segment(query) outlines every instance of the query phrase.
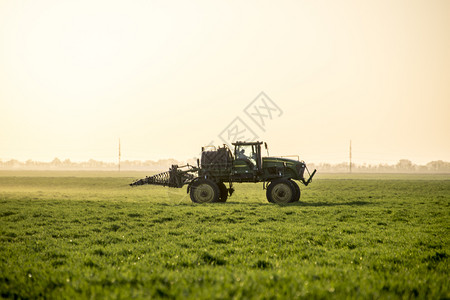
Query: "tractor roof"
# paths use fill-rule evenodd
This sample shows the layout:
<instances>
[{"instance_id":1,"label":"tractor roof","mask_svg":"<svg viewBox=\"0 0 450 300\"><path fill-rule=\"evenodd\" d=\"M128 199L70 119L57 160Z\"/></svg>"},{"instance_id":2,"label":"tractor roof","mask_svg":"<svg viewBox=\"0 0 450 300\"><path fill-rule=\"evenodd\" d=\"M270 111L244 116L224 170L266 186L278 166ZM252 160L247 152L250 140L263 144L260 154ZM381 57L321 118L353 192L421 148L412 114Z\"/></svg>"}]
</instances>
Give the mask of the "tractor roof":
<instances>
[{"instance_id":1,"label":"tractor roof","mask_svg":"<svg viewBox=\"0 0 450 300\"><path fill-rule=\"evenodd\" d=\"M257 141L255 142L249 142L241 141L237 141L231 144L235 146L238 145L260 145L264 143L262 142Z\"/></svg>"}]
</instances>

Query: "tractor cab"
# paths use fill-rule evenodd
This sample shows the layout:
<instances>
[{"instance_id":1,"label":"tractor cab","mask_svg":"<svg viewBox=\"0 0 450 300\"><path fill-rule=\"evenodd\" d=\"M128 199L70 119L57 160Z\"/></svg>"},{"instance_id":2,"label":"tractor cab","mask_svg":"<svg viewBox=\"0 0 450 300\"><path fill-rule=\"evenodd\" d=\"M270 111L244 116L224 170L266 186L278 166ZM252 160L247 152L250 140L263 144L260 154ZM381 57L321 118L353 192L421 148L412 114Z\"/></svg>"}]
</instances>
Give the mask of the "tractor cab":
<instances>
[{"instance_id":1,"label":"tractor cab","mask_svg":"<svg viewBox=\"0 0 450 300\"><path fill-rule=\"evenodd\" d=\"M234 148L233 174L239 177L248 179L253 177L261 173L262 166L261 151L261 146L262 142L233 142Z\"/></svg>"}]
</instances>

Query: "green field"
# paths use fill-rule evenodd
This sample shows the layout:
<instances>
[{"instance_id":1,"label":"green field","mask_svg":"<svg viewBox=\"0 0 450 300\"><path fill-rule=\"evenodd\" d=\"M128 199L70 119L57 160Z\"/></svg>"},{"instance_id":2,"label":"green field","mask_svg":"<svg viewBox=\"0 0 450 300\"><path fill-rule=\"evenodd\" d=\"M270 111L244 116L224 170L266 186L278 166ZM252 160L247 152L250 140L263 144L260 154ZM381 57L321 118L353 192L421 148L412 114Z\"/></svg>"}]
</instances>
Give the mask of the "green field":
<instances>
[{"instance_id":1,"label":"green field","mask_svg":"<svg viewBox=\"0 0 450 300\"><path fill-rule=\"evenodd\" d=\"M184 190L152 186L131 188L127 184L145 174L139 173L73 172L25 172L1 171L0 176L0 292L2 298L159 298L222 299L367 298L406 298L435 299L450 298L449 277L450 175L318 175L310 186L302 188L301 203L282 206L267 203L261 184L237 184L235 194L225 203L193 205Z\"/></svg>"}]
</instances>

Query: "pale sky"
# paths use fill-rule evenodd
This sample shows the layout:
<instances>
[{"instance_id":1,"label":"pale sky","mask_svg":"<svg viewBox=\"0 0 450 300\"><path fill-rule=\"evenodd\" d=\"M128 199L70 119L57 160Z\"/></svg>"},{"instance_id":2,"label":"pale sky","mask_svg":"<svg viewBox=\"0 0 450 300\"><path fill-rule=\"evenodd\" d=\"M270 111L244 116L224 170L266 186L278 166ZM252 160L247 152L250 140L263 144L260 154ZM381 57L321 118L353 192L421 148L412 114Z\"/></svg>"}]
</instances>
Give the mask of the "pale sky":
<instances>
[{"instance_id":1,"label":"pale sky","mask_svg":"<svg viewBox=\"0 0 450 300\"><path fill-rule=\"evenodd\" d=\"M209 143L222 144L221 135L237 117L261 140L267 141L271 155L297 154L307 162L343 162L348 160L349 143L351 139L355 163L395 163L404 157L420 164L439 159L450 162L450 1L401 0L353 1L162 1L141 0L126 1L0 0L0 160L12 159L50 161L55 157L77 161L91 159L116 161L119 137L122 145L122 159L154 160L168 158L183 160L197 156L201 146ZM263 128L254 123L244 110L263 90L278 108L265 114Z\"/></svg>"}]
</instances>

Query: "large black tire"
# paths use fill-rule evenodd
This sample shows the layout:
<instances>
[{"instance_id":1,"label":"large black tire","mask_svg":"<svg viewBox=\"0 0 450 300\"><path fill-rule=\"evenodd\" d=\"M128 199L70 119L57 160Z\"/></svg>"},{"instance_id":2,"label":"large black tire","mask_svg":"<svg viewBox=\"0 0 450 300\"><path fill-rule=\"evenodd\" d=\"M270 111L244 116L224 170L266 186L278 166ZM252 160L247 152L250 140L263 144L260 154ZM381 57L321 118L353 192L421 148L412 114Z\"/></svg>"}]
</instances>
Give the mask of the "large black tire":
<instances>
[{"instance_id":1,"label":"large black tire","mask_svg":"<svg viewBox=\"0 0 450 300\"><path fill-rule=\"evenodd\" d=\"M284 179L278 179L271 182L268 187L266 193L267 200L272 203L281 204L285 204L290 203L294 201L297 193L295 188L290 180Z\"/></svg>"},{"instance_id":2,"label":"large black tire","mask_svg":"<svg viewBox=\"0 0 450 300\"><path fill-rule=\"evenodd\" d=\"M294 181L290 179L289 181L290 181L293 186L295 190L295 195L292 202L299 202L300 196L301 196L301 192L299 187L297 183Z\"/></svg>"},{"instance_id":3,"label":"large black tire","mask_svg":"<svg viewBox=\"0 0 450 300\"><path fill-rule=\"evenodd\" d=\"M220 195L220 189L216 183L208 179L200 179L191 186L190 191L190 196L191 200L195 203L209 203L218 202Z\"/></svg>"},{"instance_id":4,"label":"large black tire","mask_svg":"<svg viewBox=\"0 0 450 300\"><path fill-rule=\"evenodd\" d=\"M218 182L217 184L219 188L220 192L220 194L218 202L226 202L226 201L228 197L228 191L224 183L222 182Z\"/></svg>"}]
</instances>

